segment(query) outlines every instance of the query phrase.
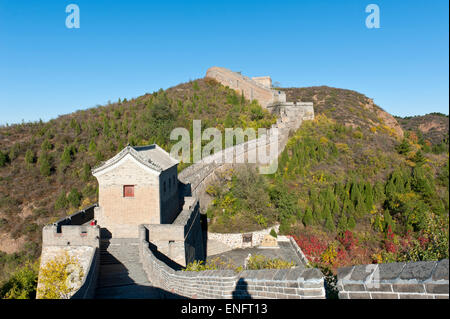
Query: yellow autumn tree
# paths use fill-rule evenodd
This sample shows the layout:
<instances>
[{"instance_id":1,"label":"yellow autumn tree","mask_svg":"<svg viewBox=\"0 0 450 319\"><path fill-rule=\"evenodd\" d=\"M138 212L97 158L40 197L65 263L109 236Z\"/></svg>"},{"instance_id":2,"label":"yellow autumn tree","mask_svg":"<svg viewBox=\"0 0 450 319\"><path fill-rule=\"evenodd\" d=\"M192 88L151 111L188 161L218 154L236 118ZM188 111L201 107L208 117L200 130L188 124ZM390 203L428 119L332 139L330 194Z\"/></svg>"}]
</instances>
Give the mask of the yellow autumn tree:
<instances>
[{"instance_id":1,"label":"yellow autumn tree","mask_svg":"<svg viewBox=\"0 0 450 319\"><path fill-rule=\"evenodd\" d=\"M37 299L69 299L80 287L84 276L83 269L79 262L78 258L69 255L67 251L65 251L48 262L41 268L39 276L39 284L37 292Z\"/></svg>"}]
</instances>

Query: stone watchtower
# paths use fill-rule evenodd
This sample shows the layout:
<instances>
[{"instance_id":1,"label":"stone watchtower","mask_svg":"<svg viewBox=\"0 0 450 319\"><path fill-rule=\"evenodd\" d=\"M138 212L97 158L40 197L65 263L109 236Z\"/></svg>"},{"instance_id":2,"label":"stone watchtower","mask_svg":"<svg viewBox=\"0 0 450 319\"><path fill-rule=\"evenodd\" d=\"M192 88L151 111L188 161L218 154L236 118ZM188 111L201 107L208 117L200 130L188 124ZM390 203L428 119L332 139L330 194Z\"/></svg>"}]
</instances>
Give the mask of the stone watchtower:
<instances>
[{"instance_id":1,"label":"stone watchtower","mask_svg":"<svg viewBox=\"0 0 450 319\"><path fill-rule=\"evenodd\" d=\"M181 209L181 203L179 193L177 170L178 161L171 156L156 144L148 146L138 147L127 146L115 156L92 170L93 175L97 178L99 185L99 206L95 210L95 218L102 229L102 237L127 238L138 238L138 225L143 224L169 224L174 221Z\"/></svg>"}]
</instances>

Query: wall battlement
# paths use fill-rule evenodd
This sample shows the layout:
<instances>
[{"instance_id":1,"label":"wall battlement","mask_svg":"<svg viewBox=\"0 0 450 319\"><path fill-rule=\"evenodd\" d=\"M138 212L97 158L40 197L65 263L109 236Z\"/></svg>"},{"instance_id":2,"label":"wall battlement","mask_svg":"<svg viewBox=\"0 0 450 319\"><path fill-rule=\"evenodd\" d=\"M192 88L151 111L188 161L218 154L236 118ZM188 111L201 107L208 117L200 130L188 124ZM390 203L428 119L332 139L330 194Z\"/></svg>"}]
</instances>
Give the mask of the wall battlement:
<instances>
[{"instance_id":1,"label":"wall battlement","mask_svg":"<svg viewBox=\"0 0 450 319\"><path fill-rule=\"evenodd\" d=\"M207 70L206 77L214 79L223 85L231 88L235 90L240 94L243 94L246 99L251 100L256 100L265 108L274 103L281 102L286 102L286 94L281 91L271 89L271 80L269 76L251 78L244 76L239 73L220 67L212 67Z\"/></svg>"},{"instance_id":2,"label":"wall battlement","mask_svg":"<svg viewBox=\"0 0 450 319\"><path fill-rule=\"evenodd\" d=\"M284 299L288 298L305 299L325 299L324 279L322 273L317 269L298 267L290 269L252 270L248 270L238 273L231 270L216 270L196 272L175 270L171 268L155 255L155 251L150 248L149 243L145 238L146 231L145 226L140 225L140 257L145 272L154 285L166 291L190 298L220 299L243 298L259 298Z\"/></svg>"},{"instance_id":3,"label":"wall battlement","mask_svg":"<svg viewBox=\"0 0 450 319\"><path fill-rule=\"evenodd\" d=\"M338 271L338 286L340 299L449 299L449 260L445 259L440 261L424 261L405 263L397 263L362 265L340 268Z\"/></svg>"},{"instance_id":4,"label":"wall battlement","mask_svg":"<svg viewBox=\"0 0 450 319\"><path fill-rule=\"evenodd\" d=\"M177 218L172 224L150 224L145 226L148 232L146 236L147 240L151 243L162 253L180 265L185 266L189 263L195 260L205 260L206 254L203 245L203 237L201 225L199 203L196 198L189 197L185 197L185 203L182 211Z\"/></svg>"}]
</instances>

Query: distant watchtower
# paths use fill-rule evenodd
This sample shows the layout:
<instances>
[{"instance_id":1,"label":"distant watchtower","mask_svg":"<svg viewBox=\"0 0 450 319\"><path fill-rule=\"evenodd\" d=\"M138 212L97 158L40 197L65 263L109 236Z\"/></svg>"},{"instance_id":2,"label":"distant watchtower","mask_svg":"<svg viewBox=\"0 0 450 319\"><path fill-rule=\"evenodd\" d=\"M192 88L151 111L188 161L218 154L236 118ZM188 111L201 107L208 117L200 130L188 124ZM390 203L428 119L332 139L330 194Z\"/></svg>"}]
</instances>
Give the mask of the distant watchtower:
<instances>
[{"instance_id":1,"label":"distant watchtower","mask_svg":"<svg viewBox=\"0 0 450 319\"><path fill-rule=\"evenodd\" d=\"M102 228L103 234L110 235L115 238L138 238L138 225L143 224L168 224L174 221L181 209L180 205L177 172L178 161L157 145L138 147L127 146L115 156L92 170L93 175L97 178L99 185L99 206L95 210L95 219Z\"/></svg>"}]
</instances>

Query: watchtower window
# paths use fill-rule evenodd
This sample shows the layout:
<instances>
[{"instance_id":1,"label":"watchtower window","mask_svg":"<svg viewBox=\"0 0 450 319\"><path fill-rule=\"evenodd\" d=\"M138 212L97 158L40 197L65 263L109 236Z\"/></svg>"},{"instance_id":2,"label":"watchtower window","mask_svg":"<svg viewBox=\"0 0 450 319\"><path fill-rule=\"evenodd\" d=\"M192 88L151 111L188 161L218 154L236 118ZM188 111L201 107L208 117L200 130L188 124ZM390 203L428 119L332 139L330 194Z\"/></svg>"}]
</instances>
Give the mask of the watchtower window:
<instances>
[{"instance_id":1,"label":"watchtower window","mask_svg":"<svg viewBox=\"0 0 450 319\"><path fill-rule=\"evenodd\" d=\"M134 185L126 185L124 186L123 187L123 197L134 197Z\"/></svg>"}]
</instances>

